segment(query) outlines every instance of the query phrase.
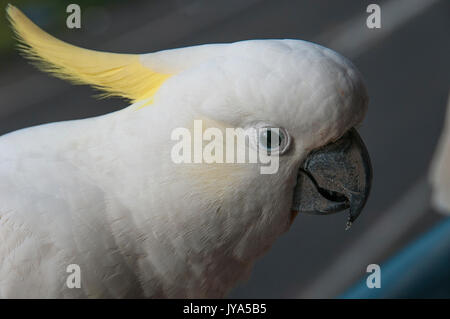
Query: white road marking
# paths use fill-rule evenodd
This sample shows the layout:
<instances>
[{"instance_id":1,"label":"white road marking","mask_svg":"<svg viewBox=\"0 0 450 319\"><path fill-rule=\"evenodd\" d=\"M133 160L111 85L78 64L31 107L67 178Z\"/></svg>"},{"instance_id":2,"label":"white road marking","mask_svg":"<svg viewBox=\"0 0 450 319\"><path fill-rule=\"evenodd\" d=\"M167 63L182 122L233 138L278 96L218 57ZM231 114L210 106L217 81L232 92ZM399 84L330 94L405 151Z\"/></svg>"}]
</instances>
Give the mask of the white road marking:
<instances>
[{"instance_id":1,"label":"white road marking","mask_svg":"<svg viewBox=\"0 0 450 319\"><path fill-rule=\"evenodd\" d=\"M327 46L341 53L350 58L354 58L367 51L380 41L384 39L418 15L422 13L440 0L393 0L380 3L381 11L381 29L369 29L366 25L366 20L369 14L365 10L355 17L334 28L328 32L324 33L317 38L317 43L323 43Z\"/></svg>"}]
</instances>

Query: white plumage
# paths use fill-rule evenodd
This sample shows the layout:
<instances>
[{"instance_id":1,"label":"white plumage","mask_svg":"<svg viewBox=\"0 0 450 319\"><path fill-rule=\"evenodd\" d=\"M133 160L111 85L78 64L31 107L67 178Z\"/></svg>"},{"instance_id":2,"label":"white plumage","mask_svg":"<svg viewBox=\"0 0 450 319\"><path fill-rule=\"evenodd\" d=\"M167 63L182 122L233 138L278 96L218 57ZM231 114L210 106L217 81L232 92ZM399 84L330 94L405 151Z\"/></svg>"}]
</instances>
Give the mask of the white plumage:
<instances>
[{"instance_id":1,"label":"white plumage","mask_svg":"<svg viewBox=\"0 0 450 319\"><path fill-rule=\"evenodd\" d=\"M256 40L226 44L206 45L147 54L139 57L142 65L158 73L170 74L151 99L151 105L145 106L148 100L139 101L118 112L90 119L49 124L21 130L0 137L0 297L222 297L240 280L246 276L254 263L290 225L292 199L298 168L309 152L334 140L362 121L367 107L367 96L360 76L351 63L333 51L312 43L296 40ZM279 173L261 176L257 164L174 164L171 160L171 132L178 127L192 128L194 119L202 119L205 125L222 129L229 127L246 127L255 122L263 121L286 129L292 137L293 149L281 158ZM81 289L68 289L66 267L71 264L81 265Z\"/></svg>"}]
</instances>

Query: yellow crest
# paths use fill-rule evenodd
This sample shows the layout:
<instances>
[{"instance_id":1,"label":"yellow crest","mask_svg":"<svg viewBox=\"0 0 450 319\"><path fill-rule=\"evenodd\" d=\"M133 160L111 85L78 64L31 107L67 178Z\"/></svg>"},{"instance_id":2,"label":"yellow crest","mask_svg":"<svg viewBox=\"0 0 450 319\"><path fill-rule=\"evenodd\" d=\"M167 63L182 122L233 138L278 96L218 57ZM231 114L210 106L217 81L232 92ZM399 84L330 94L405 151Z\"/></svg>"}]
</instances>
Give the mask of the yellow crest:
<instances>
[{"instance_id":1,"label":"yellow crest","mask_svg":"<svg viewBox=\"0 0 450 319\"><path fill-rule=\"evenodd\" d=\"M135 102L151 98L159 88L171 75L154 72L142 64L139 54L119 54L85 49L69 44L58 39L45 32L31 21L18 9L12 5L8 5L7 14L20 43L20 50L42 70L50 73L59 78L71 81L76 84L87 84L105 92L101 95L105 97L114 96L119 96Z\"/></svg>"}]
</instances>

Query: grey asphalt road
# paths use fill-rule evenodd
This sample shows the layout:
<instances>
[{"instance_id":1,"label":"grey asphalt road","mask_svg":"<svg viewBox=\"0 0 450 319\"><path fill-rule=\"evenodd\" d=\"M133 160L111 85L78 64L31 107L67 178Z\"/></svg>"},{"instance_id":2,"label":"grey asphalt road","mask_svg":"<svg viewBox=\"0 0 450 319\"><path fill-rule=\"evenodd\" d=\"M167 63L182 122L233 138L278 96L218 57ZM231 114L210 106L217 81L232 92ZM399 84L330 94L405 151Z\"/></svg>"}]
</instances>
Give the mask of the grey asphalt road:
<instances>
[{"instance_id":1,"label":"grey asphalt road","mask_svg":"<svg viewBox=\"0 0 450 319\"><path fill-rule=\"evenodd\" d=\"M442 0L418 10L407 19L408 6L401 0L379 1L384 16L388 18L380 30L368 30L364 23L367 5L374 1L334 1L330 0L310 1L279 0L171 1L134 2L103 11L110 25L102 33L90 32L89 27L78 31L60 30L58 36L73 43L90 48L124 52L141 53L182 46L260 38L293 38L314 41L348 55L358 67L366 80L370 98L369 112L360 130L370 152L374 169L374 180L371 196L364 212L349 232L344 230L346 214L338 214L326 218L313 216L299 216L290 231L279 239L268 254L259 260L250 278L235 289L229 296L239 298L334 297L364 274L368 263L381 263L403 245L442 218L429 209L426 182L427 170L442 127L450 80L450 45L448 36L450 29L450 3ZM41 73L30 66L20 57L3 64L0 74L0 134L36 124L101 115L127 105L119 99L93 100L94 91L86 87L75 87ZM350 43L362 43L359 52L352 51ZM350 260L352 267L345 267Z\"/></svg>"}]
</instances>

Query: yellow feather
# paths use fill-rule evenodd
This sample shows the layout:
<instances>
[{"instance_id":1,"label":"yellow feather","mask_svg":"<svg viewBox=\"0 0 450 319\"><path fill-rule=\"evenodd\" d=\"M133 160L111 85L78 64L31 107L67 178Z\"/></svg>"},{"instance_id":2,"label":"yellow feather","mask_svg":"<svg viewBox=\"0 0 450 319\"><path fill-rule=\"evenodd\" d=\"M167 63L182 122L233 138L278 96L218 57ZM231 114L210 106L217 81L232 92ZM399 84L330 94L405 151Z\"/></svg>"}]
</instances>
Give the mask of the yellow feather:
<instances>
[{"instance_id":1,"label":"yellow feather","mask_svg":"<svg viewBox=\"0 0 450 319\"><path fill-rule=\"evenodd\" d=\"M154 72L148 68L142 65L139 54L122 54L103 52L80 48L62 41L52 36L41 29L30 20L18 9L9 4L7 10L8 17L20 43L19 47L41 70L49 72L59 78L71 81L76 84L88 84L105 92L102 97L117 96L126 98L134 102L151 98L159 88L171 75Z\"/></svg>"}]
</instances>

